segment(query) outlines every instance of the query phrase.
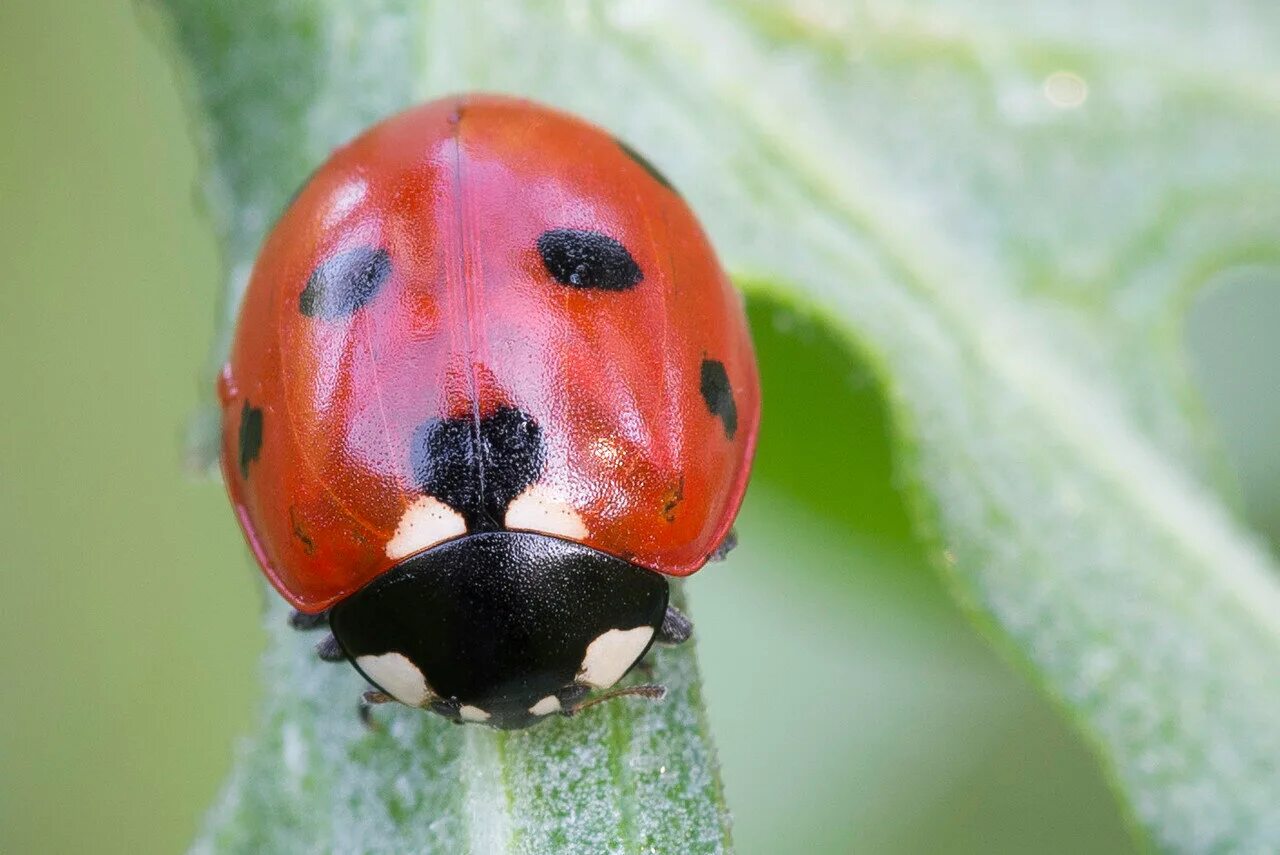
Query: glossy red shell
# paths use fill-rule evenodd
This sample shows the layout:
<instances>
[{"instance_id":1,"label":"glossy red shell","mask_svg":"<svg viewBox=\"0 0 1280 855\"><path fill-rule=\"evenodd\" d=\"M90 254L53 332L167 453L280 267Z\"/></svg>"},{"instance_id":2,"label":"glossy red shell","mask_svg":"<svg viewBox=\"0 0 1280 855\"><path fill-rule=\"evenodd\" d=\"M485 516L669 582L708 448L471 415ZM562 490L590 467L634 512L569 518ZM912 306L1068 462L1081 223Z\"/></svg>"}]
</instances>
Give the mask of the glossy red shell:
<instances>
[{"instance_id":1,"label":"glossy red shell","mask_svg":"<svg viewBox=\"0 0 1280 855\"><path fill-rule=\"evenodd\" d=\"M575 508L587 528L582 543L664 574L684 576L700 568L731 527L746 486L758 427L759 383L743 307L688 206L606 132L573 117L528 102L493 96L469 96L428 103L384 121L338 151L315 173L264 243L244 299L231 354L222 382L224 475L242 527L267 577L293 606L312 613L326 608L395 565L385 548L406 508L419 496L408 462L413 431L430 418L484 415L501 406L515 406L534 417L547 441L543 482ZM570 288L552 278L536 246L540 234L560 227L600 231L623 243L643 272L643 282L625 292ZM375 298L346 318L324 319L301 314L298 299L316 267L335 254L359 245L383 247L391 270ZM736 431L711 412L699 385L704 358L723 363L737 414ZM257 440L242 468L241 441L246 428Z\"/></svg>"}]
</instances>

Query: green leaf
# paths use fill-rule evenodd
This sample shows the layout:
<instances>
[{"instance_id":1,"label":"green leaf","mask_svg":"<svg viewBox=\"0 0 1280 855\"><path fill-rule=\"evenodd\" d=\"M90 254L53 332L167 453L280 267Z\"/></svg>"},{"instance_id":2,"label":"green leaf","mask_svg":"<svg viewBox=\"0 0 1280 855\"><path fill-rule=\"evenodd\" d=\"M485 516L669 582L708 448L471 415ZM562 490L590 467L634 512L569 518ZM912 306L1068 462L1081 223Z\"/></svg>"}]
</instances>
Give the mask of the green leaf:
<instances>
[{"instance_id":1,"label":"green leaf","mask_svg":"<svg viewBox=\"0 0 1280 855\"><path fill-rule=\"evenodd\" d=\"M820 315L877 369L894 414L899 478L940 567L975 618L1063 704L1094 747L1147 840L1169 850L1273 849L1280 837L1280 600L1276 565L1222 498L1232 493L1179 350L1184 311L1200 289L1239 269L1280 263L1280 189L1273 150L1280 133L1280 7L1257 0L1203 6L1188 2L881 2L856 6L834 0L610 2L207 2L168 0L177 36L194 69L213 175L209 190L232 268L231 308L260 237L296 183L334 146L389 110L455 90L486 89L520 93L581 113L615 131L659 165L701 214L725 260L747 286ZM496 752L467 743L441 759L446 767L466 753L501 761L509 794L548 780L514 774L507 739ZM634 828L643 806L633 801L614 828ZM465 827L469 813L441 812L441 829ZM562 732L561 752L593 745ZM370 773L368 792L390 780Z\"/></svg>"}]
</instances>

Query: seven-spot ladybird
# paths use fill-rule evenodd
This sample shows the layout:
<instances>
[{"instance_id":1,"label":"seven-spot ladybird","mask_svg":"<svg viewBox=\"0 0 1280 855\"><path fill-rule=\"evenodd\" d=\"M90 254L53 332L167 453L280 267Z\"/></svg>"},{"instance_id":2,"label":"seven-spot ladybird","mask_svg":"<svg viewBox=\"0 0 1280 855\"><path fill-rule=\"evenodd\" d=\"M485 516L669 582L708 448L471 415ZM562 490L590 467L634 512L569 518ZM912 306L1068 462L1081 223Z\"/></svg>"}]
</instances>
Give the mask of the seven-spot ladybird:
<instances>
[{"instance_id":1,"label":"seven-spot ladybird","mask_svg":"<svg viewBox=\"0 0 1280 855\"><path fill-rule=\"evenodd\" d=\"M676 644L689 636L689 621L668 604L668 576L687 576L732 545L731 527L746 487L757 434L760 395L753 350L742 305L690 210L669 182L638 153L595 126L543 106L506 97L471 95L432 102L389 118L339 150L309 179L265 241L244 298L229 362L221 379L224 479L245 535L267 578L295 608L294 626L331 628L317 649L325 659L349 660L374 687L364 702L398 701L452 718L512 729L585 706L590 691L612 687L656 641ZM612 694L661 694L647 685Z\"/></svg>"}]
</instances>

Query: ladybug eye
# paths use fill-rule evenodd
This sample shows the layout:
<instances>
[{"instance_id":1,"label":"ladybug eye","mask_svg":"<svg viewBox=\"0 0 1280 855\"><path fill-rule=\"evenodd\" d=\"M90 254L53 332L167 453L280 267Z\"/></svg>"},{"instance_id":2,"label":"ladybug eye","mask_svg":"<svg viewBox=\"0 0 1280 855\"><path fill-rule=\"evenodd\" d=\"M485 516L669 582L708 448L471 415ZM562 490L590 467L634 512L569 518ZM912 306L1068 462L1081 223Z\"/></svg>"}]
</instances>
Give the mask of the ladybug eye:
<instances>
[{"instance_id":1,"label":"ladybug eye","mask_svg":"<svg viewBox=\"0 0 1280 855\"><path fill-rule=\"evenodd\" d=\"M391 272L390 256L384 248L359 247L335 254L321 263L311 275L299 298L299 310L303 315L331 320L352 314L374 297Z\"/></svg>"},{"instance_id":2,"label":"ladybug eye","mask_svg":"<svg viewBox=\"0 0 1280 855\"><path fill-rule=\"evenodd\" d=\"M560 283L574 288L616 291L628 290L643 281L643 273L626 247L610 236L595 231L572 229L555 229L544 232L538 239L537 246L547 271Z\"/></svg>"}]
</instances>

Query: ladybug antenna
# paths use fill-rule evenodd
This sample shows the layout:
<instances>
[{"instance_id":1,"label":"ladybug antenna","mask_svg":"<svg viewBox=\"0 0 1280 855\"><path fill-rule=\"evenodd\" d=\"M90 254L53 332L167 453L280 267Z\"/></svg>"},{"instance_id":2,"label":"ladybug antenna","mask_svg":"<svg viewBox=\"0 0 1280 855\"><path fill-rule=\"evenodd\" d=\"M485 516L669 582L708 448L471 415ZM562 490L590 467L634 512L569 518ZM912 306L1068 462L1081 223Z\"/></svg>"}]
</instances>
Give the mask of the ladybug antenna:
<instances>
[{"instance_id":1,"label":"ladybug antenna","mask_svg":"<svg viewBox=\"0 0 1280 855\"><path fill-rule=\"evenodd\" d=\"M653 684L643 684L614 690L582 702L566 709L563 715L570 716L575 715L585 709L605 701L624 696L637 696L655 700L662 700L668 691L665 686Z\"/></svg>"}]
</instances>

